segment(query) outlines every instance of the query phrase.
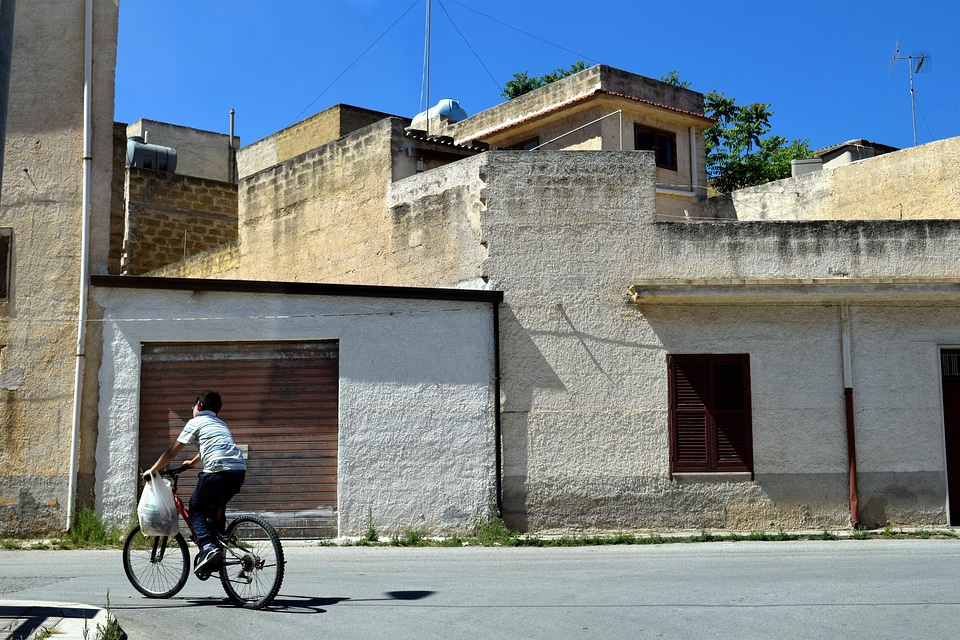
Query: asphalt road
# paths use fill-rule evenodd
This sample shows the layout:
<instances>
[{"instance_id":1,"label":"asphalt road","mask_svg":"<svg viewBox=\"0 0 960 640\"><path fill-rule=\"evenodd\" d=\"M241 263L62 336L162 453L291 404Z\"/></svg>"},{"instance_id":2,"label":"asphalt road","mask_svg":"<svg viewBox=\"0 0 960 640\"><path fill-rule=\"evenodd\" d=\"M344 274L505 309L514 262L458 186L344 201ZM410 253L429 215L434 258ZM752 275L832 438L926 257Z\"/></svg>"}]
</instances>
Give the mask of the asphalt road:
<instances>
[{"instance_id":1,"label":"asphalt road","mask_svg":"<svg viewBox=\"0 0 960 640\"><path fill-rule=\"evenodd\" d=\"M98 606L107 605L132 640L198 637L354 639L549 638L732 638L960 638L960 540L842 540L838 541L742 542L534 549L502 548L374 548L305 546L288 542L286 576L280 594L268 611L237 610L227 600L217 580L201 582L192 577L181 594L170 600L143 599L126 581L118 551L0 551L0 600L77 601Z\"/></svg>"}]
</instances>

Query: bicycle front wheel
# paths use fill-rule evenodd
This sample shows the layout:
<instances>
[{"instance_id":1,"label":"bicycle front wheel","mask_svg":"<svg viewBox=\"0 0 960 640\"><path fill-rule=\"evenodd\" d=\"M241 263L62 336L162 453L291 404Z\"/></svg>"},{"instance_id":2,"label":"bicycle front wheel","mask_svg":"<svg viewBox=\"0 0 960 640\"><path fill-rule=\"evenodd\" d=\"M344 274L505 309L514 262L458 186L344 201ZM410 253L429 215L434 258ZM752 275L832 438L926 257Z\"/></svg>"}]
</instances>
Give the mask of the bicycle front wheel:
<instances>
[{"instance_id":1,"label":"bicycle front wheel","mask_svg":"<svg viewBox=\"0 0 960 640\"><path fill-rule=\"evenodd\" d=\"M259 517L246 515L239 517L230 524L223 537L224 553L220 576L224 590L235 605L246 608L259 609L267 606L278 593L283 579L285 562L279 536L271 525Z\"/></svg>"},{"instance_id":2,"label":"bicycle front wheel","mask_svg":"<svg viewBox=\"0 0 960 640\"><path fill-rule=\"evenodd\" d=\"M175 537L162 537L144 536L138 524L129 534L124 545L122 558L125 572L132 585L142 594L151 598L169 598L179 592L186 583L189 572L189 553L186 541L179 532Z\"/></svg>"}]
</instances>

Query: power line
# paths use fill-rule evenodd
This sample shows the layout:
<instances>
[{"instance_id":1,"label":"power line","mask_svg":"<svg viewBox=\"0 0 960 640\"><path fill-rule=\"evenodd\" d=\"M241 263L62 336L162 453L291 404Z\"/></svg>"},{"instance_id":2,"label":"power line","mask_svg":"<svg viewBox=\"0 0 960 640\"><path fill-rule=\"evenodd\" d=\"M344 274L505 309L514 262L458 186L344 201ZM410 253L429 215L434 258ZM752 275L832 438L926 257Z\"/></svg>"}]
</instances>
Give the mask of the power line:
<instances>
[{"instance_id":1,"label":"power line","mask_svg":"<svg viewBox=\"0 0 960 640\"><path fill-rule=\"evenodd\" d=\"M494 22L533 39L539 41L556 48L565 51L585 60L592 62L597 62L596 58L582 54L518 28L489 15L481 12L457 0L449 0L452 2L474 13Z\"/></svg>"},{"instance_id":2,"label":"power line","mask_svg":"<svg viewBox=\"0 0 960 640\"><path fill-rule=\"evenodd\" d=\"M444 4L438 0L438 2L454 29L460 36L468 48L489 76L498 90L501 90L501 86L483 61L474 49L453 20L450 14ZM428 104L426 108L430 108Z\"/></svg>"},{"instance_id":3,"label":"power line","mask_svg":"<svg viewBox=\"0 0 960 640\"><path fill-rule=\"evenodd\" d=\"M293 124L299 121L300 117L341 78L388 33L421 1L416 0L384 31L332 81L289 123Z\"/></svg>"}]
</instances>

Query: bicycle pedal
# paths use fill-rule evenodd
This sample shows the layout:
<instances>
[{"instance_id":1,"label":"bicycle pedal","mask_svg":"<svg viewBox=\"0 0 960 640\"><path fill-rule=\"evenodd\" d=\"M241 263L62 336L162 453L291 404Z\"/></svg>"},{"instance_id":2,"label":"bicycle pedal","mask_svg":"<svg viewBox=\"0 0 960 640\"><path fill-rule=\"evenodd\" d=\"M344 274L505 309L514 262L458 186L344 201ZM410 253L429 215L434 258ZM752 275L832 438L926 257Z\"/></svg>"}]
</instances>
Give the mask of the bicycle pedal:
<instances>
[{"instance_id":1,"label":"bicycle pedal","mask_svg":"<svg viewBox=\"0 0 960 640\"><path fill-rule=\"evenodd\" d=\"M211 574L209 573L196 573L195 575L199 580L204 581L208 580L211 576Z\"/></svg>"}]
</instances>

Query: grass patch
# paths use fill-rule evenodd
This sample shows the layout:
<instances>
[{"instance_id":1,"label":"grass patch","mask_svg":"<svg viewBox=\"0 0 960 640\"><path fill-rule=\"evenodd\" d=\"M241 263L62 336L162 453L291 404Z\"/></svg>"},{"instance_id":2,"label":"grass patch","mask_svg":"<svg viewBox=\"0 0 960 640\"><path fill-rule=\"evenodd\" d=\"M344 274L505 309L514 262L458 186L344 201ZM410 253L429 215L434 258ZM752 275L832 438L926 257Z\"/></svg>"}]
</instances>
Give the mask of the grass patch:
<instances>
[{"instance_id":1,"label":"grass patch","mask_svg":"<svg viewBox=\"0 0 960 640\"><path fill-rule=\"evenodd\" d=\"M468 542L482 546L515 546L520 536L518 532L512 530L505 524L501 518L490 518L478 524L474 535L468 538Z\"/></svg>"},{"instance_id":2,"label":"grass patch","mask_svg":"<svg viewBox=\"0 0 960 640\"><path fill-rule=\"evenodd\" d=\"M390 542L391 546L413 547L416 546L427 546L428 543L426 530L408 530L398 536L393 536Z\"/></svg>"},{"instance_id":3,"label":"grass patch","mask_svg":"<svg viewBox=\"0 0 960 640\"><path fill-rule=\"evenodd\" d=\"M861 525L857 525L852 531L850 537L856 540L864 540L869 538L870 534L868 530Z\"/></svg>"},{"instance_id":4,"label":"grass patch","mask_svg":"<svg viewBox=\"0 0 960 640\"><path fill-rule=\"evenodd\" d=\"M121 546L129 532L129 526L114 525L107 528L99 514L88 508L77 511L73 524L66 538L55 541L64 548L101 548Z\"/></svg>"}]
</instances>

